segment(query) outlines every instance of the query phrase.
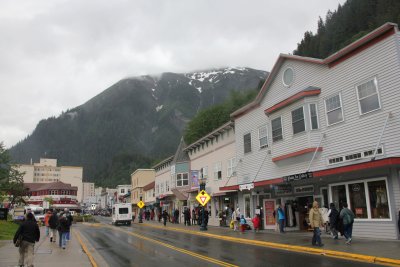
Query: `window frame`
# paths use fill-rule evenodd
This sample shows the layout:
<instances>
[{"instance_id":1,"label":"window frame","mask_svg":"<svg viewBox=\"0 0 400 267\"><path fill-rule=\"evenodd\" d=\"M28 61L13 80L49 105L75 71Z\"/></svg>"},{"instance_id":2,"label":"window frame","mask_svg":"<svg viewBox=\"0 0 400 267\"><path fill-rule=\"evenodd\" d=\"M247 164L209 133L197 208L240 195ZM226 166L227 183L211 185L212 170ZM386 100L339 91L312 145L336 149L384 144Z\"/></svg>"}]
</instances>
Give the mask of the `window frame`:
<instances>
[{"instance_id":1,"label":"window frame","mask_svg":"<svg viewBox=\"0 0 400 267\"><path fill-rule=\"evenodd\" d=\"M243 142L244 154L247 154L252 152L252 143L251 132L248 132L244 134L243 137ZM246 151L246 145L247 144L246 141L246 136L247 136L251 137L249 139L249 148L248 149L250 150Z\"/></svg>"},{"instance_id":2,"label":"window frame","mask_svg":"<svg viewBox=\"0 0 400 267\"><path fill-rule=\"evenodd\" d=\"M270 122L271 126L271 129L272 143L277 142L284 140L283 129L283 123L282 116L277 116L277 117L273 119L272 118ZM274 140L274 133L273 124L272 122L277 119L281 120L280 121L281 137L282 138L278 140Z\"/></svg>"},{"instance_id":3,"label":"window frame","mask_svg":"<svg viewBox=\"0 0 400 267\"><path fill-rule=\"evenodd\" d=\"M214 165L214 170L213 174L214 176L214 180L222 180L222 163L220 160L219 162L215 162ZM218 177L220 174L220 178Z\"/></svg>"},{"instance_id":4,"label":"window frame","mask_svg":"<svg viewBox=\"0 0 400 267\"><path fill-rule=\"evenodd\" d=\"M282 73L282 82L284 86L289 88L290 87L293 85L294 81L295 73L294 74L294 69L290 66L288 66ZM292 72L292 80L290 84L286 84L285 80L284 76L285 77L286 70L287 72L290 69Z\"/></svg>"},{"instance_id":5,"label":"window frame","mask_svg":"<svg viewBox=\"0 0 400 267\"><path fill-rule=\"evenodd\" d=\"M332 126L341 123L345 121L344 112L344 107L342 98L342 94L341 92L337 92L339 93L333 94L325 98L324 99L325 110L325 114L327 126ZM328 113L326 102L328 98L329 99L332 98L336 96L339 95L340 105L341 112L342 116L342 120L340 121L334 122L336 123L329 124ZM331 112L338 109L337 107L336 109L328 111Z\"/></svg>"},{"instance_id":6,"label":"window frame","mask_svg":"<svg viewBox=\"0 0 400 267\"><path fill-rule=\"evenodd\" d=\"M379 90L378 81L377 77L375 75L373 78L367 79L355 85L355 88L358 105L359 113L360 116L362 116L382 109L382 107ZM375 94L377 95L378 99L379 108L368 111L369 112L362 113L361 106L361 102L359 101L371 96L372 95L363 98L363 99L360 99L358 87L369 82L372 81L374 82L376 88L376 92Z\"/></svg>"},{"instance_id":7,"label":"window frame","mask_svg":"<svg viewBox=\"0 0 400 267\"><path fill-rule=\"evenodd\" d=\"M235 165L236 161L236 157L233 157L227 160L227 177L229 177L236 176Z\"/></svg>"},{"instance_id":8,"label":"window frame","mask_svg":"<svg viewBox=\"0 0 400 267\"><path fill-rule=\"evenodd\" d=\"M176 176L176 187L181 187L188 186L189 184L189 174L185 172L183 173L177 173ZM187 178L185 179L184 180L184 176L186 173ZM181 185L178 185L179 180L181 183ZM187 184L184 184L184 181L187 181ZM179 175L182 178L178 179Z\"/></svg>"},{"instance_id":9,"label":"window frame","mask_svg":"<svg viewBox=\"0 0 400 267\"><path fill-rule=\"evenodd\" d=\"M344 182L339 183L329 184L329 200L331 204L333 202L332 195L332 187L334 186L345 185L346 193L346 201L350 210L351 208L349 186L349 184L360 183L364 183L365 198L367 209L368 218L355 218L354 221L365 222L392 222L393 218L392 209L392 203L391 205L389 186L387 177L378 177L376 178L364 179L356 180L352 180ZM388 202L389 218L382 219L372 218L372 213L371 209L370 196L368 188L368 182L373 182L375 181L385 181L387 197L388 197Z\"/></svg>"},{"instance_id":10,"label":"window frame","mask_svg":"<svg viewBox=\"0 0 400 267\"><path fill-rule=\"evenodd\" d=\"M304 109L304 105L303 105L299 107L297 107L295 108L290 111L291 120L292 128L292 133L293 135L297 135L303 133L307 131L306 126L306 121ZM294 121L293 120L293 111L300 110L298 109L302 109L303 117L302 121L303 119L304 130L296 133L294 133L294 122L298 122L302 120Z\"/></svg>"},{"instance_id":11,"label":"window frame","mask_svg":"<svg viewBox=\"0 0 400 267\"><path fill-rule=\"evenodd\" d=\"M266 124L259 126L258 129L258 135L259 145L259 149L263 149L268 147L268 128ZM263 127L265 130L265 136L260 136L260 131ZM262 139L265 138L266 142L264 145L261 145L261 139Z\"/></svg>"},{"instance_id":12,"label":"window frame","mask_svg":"<svg viewBox=\"0 0 400 267\"><path fill-rule=\"evenodd\" d=\"M318 108L318 104L316 103L309 103L308 105L309 117L310 129L308 130L312 131L319 130L320 128L319 119ZM315 106L317 127L316 129L313 129L312 124L311 106L311 105L314 105Z\"/></svg>"}]
</instances>

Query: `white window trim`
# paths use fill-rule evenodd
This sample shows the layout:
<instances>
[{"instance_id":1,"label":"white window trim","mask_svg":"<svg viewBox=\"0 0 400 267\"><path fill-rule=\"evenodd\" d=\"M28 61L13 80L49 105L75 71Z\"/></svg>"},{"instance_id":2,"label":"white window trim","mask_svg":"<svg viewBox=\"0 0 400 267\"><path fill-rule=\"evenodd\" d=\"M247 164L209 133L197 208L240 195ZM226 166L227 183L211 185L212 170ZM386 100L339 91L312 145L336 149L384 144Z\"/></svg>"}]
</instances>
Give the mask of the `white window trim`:
<instances>
[{"instance_id":1,"label":"white window trim","mask_svg":"<svg viewBox=\"0 0 400 267\"><path fill-rule=\"evenodd\" d=\"M325 112L326 122L328 127L331 126L341 123L345 121L344 112L344 108L341 93L340 91L338 94L333 94L325 98L324 99ZM334 122L336 123L329 124L328 115L327 107L326 104L326 100L335 96L338 95L339 95L340 102L341 106L340 105L342 116L342 121ZM332 109L331 111L333 111Z\"/></svg>"},{"instance_id":2,"label":"white window trim","mask_svg":"<svg viewBox=\"0 0 400 267\"><path fill-rule=\"evenodd\" d=\"M226 177L231 177L236 176L235 164L236 162L236 157L233 157L227 160L227 168ZM229 173L229 169L231 169L231 174Z\"/></svg>"},{"instance_id":3,"label":"white window trim","mask_svg":"<svg viewBox=\"0 0 400 267\"><path fill-rule=\"evenodd\" d=\"M269 146L268 141L268 128L266 124L259 126L258 129L258 137L259 149L263 149L268 147ZM262 137L260 137L260 129L263 128L264 126L266 131L266 135ZM260 142L261 138L265 138L264 137L266 138L267 142L265 145L261 146Z\"/></svg>"},{"instance_id":4,"label":"white window trim","mask_svg":"<svg viewBox=\"0 0 400 267\"><path fill-rule=\"evenodd\" d=\"M282 73L282 82L284 86L288 88L292 86L294 82L295 77L295 73L293 68L289 66L290 67L285 68L283 72ZM287 70L290 69L292 70L293 77L292 78L292 83L290 84L286 84L284 80L284 75L286 71Z\"/></svg>"},{"instance_id":5,"label":"white window trim","mask_svg":"<svg viewBox=\"0 0 400 267\"><path fill-rule=\"evenodd\" d=\"M293 136L295 136L306 132L307 131L306 124L306 120L305 116L306 116L304 108L304 105L297 107L291 110L290 112L292 131ZM298 132L299 133L294 133L293 122L293 117L292 113L295 109L296 110L301 108L303 112L304 131ZM282 125L282 122L281 123Z\"/></svg>"},{"instance_id":6,"label":"white window trim","mask_svg":"<svg viewBox=\"0 0 400 267\"><path fill-rule=\"evenodd\" d=\"M215 181L222 180L222 162L218 162L214 163L214 174L213 172L214 179ZM218 172L221 172L221 179L218 178Z\"/></svg>"},{"instance_id":7,"label":"white window trim","mask_svg":"<svg viewBox=\"0 0 400 267\"><path fill-rule=\"evenodd\" d=\"M368 218L354 218L355 222L392 222L392 208L390 198L390 194L388 182L387 177L380 177L376 178L358 180L346 181L346 182L331 184L329 186L329 202L331 203L333 202L332 197L332 187L335 186L341 185L345 185L348 208L351 209L351 204L349 200L350 198L349 188L348 184L360 183L364 183L364 187L366 199L367 209ZM388 196L389 214L390 218L384 219L375 219L371 218L371 214L370 199L368 187L368 182L378 181L382 181L380 180L384 180L386 185L386 191Z\"/></svg>"},{"instance_id":8,"label":"white window trim","mask_svg":"<svg viewBox=\"0 0 400 267\"><path fill-rule=\"evenodd\" d=\"M243 136L243 154L248 154L252 152L253 151L252 146L252 135L251 131L244 133ZM250 134L250 151L246 152L245 151L245 142L244 137L247 135Z\"/></svg>"},{"instance_id":9,"label":"white window trim","mask_svg":"<svg viewBox=\"0 0 400 267\"><path fill-rule=\"evenodd\" d=\"M308 104L309 118L309 124L310 122L309 126L310 126L309 130L312 131L316 131L320 129L319 119L318 108L318 104L316 103L310 103ZM312 129L312 120L311 109L311 105L315 105L317 118L317 129Z\"/></svg>"},{"instance_id":10,"label":"white window trim","mask_svg":"<svg viewBox=\"0 0 400 267\"><path fill-rule=\"evenodd\" d=\"M378 110L381 110L382 108L380 96L378 82L378 80L376 76L375 76L371 79L367 79L359 83L355 86L357 100L358 104L359 114L361 116L365 115ZM378 97L379 107L379 108L363 113L362 114L360 100L359 96L358 87L359 86L368 82L370 81L373 80L376 86L376 93Z\"/></svg>"},{"instance_id":11,"label":"white window trim","mask_svg":"<svg viewBox=\"0 0 400 267\"><path fill-rule=\"evenodd\" d=\"M280 142L284 140L285 138L284 133L284 129L282 115L276 117L271 119L270 123L271 127L271 137L272 143ZM280 118L281 123L282 135L282 139L275 141L273 139L273 132L272 121L276 119L277 119Z\"/></svg>"}]
</instances>

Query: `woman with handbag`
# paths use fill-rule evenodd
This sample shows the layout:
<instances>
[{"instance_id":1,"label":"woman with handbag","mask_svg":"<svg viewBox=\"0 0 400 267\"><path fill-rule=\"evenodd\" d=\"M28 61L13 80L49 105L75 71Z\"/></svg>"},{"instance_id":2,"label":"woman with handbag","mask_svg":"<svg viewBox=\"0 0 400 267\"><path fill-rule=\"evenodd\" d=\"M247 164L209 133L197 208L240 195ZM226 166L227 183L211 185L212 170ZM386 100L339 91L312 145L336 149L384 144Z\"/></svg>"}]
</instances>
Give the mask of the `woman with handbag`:
<instances>
[{"instance_id":1,"label":"woman with handbag","mask_svg":"<svg viewBox=\"0 0 400 267\"><path fill-rule=\"evenodd\" d=\"M19 249L19 266L25 266L25 263L29 267L33 267L33 260L34 248L35 242L38 242L40 238L40 230L35 220L34 222L34 216L32 213L28 213L24 222L20 226L14 236L13 242Z\"/></svg>"}]
</instances>

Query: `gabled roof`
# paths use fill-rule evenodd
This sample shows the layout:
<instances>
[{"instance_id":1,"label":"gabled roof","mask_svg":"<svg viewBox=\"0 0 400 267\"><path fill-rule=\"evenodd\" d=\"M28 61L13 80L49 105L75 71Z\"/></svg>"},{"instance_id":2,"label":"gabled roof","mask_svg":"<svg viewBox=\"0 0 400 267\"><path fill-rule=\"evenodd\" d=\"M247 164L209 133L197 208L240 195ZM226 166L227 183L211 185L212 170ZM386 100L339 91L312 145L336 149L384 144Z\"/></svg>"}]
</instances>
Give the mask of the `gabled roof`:
<instances>
[{"instance_id":1,"label":"gabled roof","mask_svg":"<svg viewBox=\"0 0 400 267\"><path fill-rule=\"evenodd\" d=\"M294 55L280 54L269 75L262 87L259 93L254 101L230 114L232 118L236 118L259 106L262 100L283 64L287 59L294 60L316 64L325 65L329 67L334 67L335 65L360 52L372 45L399 31L396 23L386 23L370 33L364 36L328 57L322 60L322 59L298 56Z\"/></svg>"},{"instance_id":2,"label":"gabled roof","mask_svg":"<svg viewBox=\"0 0 400 267\"><path fill-rule=\"evenodd\" d=\"M26 183L24 184L25 188L29 188L29 191L51 190L77 190L79 189L75 186L71 186L71 184L67 184L59 181L60 182L46 183Z\"/></svg>"},{"instance_id":3,"label":"gabled roof","mask_svg":"<svg viewBox=\"0 0 400 267\"><path fill-rule=\"evenodd\" d=\"M173 161L174 163L181 162L185 162L190 161L190 159L187 153L184 149L186 148L186 144L183 139L183 137L182 136L180 143L174 156Z\"/></svg>"}]
</instances>

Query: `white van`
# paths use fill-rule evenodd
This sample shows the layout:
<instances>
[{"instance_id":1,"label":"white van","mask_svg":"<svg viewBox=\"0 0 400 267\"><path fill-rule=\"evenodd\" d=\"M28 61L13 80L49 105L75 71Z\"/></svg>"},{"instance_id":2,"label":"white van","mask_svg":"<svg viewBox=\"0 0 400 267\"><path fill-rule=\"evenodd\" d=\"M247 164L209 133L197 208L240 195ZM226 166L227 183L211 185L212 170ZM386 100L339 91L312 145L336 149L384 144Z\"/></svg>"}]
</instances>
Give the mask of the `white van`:
<instances>
[{"instance_id":1,"label":"white van","mask_svg":"<svg viewBox=\"0 0 400 267\"><path fill-rule=\"evenodd\" d=\"M114 204L112 210L112 224L116 225L118 224L122 224L131 225L132 217L132 207L130 203L117 203L119 204Z\"/></svg>"}]
</instances>

